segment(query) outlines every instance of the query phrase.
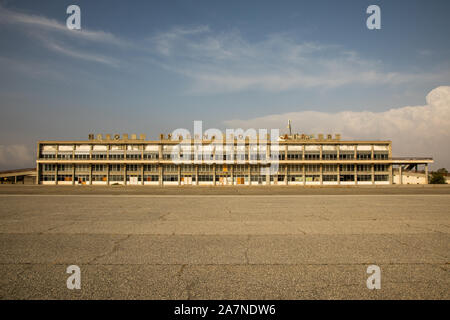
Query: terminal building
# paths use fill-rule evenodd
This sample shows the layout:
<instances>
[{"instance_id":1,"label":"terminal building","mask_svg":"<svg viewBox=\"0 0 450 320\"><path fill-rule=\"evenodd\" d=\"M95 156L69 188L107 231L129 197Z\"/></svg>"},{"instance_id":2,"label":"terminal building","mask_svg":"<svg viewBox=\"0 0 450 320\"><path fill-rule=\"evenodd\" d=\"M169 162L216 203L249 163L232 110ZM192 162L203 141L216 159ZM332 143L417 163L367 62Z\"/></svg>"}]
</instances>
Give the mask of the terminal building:
<instances>
[{"instance_id":1,"label":"terminal building","mask_svg":"<svg viewBox=\"0 0 450 320\"><path fill-rule=\"evenodd\" d=\"M174 139L170 136L161 135L159 140L146 140L145 135L108 135L104 136L90 134L87 141L38 141L37 149L36 183L56 185L114 185L118 184L127 185L293 185L301 186L314 185L372 185L405 184L405 172L417 172L419 168L423 178L414 183L428 183L428 165L434 162L432 158L392 158L392 141L342 141L339 135L325 135L319 134L316 139L313 135L295 134L280 136L274 141L268 136L252 139L232 136L227 139L216 140L215 136L189 139ZM199 144L202 151L198 152Z\"/></svg>"}]
</instances>

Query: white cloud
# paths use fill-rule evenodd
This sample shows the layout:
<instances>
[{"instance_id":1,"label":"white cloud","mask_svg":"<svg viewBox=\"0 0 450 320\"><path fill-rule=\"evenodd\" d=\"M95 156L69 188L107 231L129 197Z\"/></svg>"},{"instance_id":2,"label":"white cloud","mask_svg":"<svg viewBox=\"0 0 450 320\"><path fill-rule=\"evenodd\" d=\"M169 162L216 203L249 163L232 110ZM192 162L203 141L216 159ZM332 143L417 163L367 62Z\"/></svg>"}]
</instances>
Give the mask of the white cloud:
<instances>
[{"instance_id":1,"label":"white cloud","mask_svg":"<svg viewBox=\"0 0 450 320\"><path fill-rule=\"evenodd\" d=\"M34 162L34 158L32 153L26 145L20 144L13 144L11 145L0 145L0 168L5 169L14 169L27 167L31 167L35 166Z\"/></svg>"},{"instance_id":2,"label":"white cloud","mask_svg":"<svg viewBox=\"0 0 450 320\"><path fill-rule=\"evenodd\" d=\"M177 28L156 35L149 39L150 47L162 66L170 70L181 74L191 79L191 92L202 93L232 92L253 89L259 89L275 92L305 88L333 88L348 85L392 85L441 79L443 75L426 73L418 74L387 71L381 62L362 58L357 53L335 45L326 45L308 42L301 42L286 34L272 34L257 42L249 42L237 31L214 33L206 25L190 29Z\"/></svg>"},{"instance_id":3,"label":"white cloud","mask_svg":"<svg viewBox=\"0 0 450 320\"><path fill-rule=\"evenodd\" d=\"M441 86L431 91L426 97L427 104L423 106L407 106L382 112L362 112L346 111L335 113L330 113L311 111L294 112L282 114L276 114L245 120L238 119L225 121L226 127L239 128L285 128L288 119L292 120L294 128L303 133L341 133L345 139L359 139L392 140L394 156L433 156L435 160L435 167L446 167L450 170L450 150L449 146L450 136L450 86Z\"/></svg>"},{"instance_id":4,"label":"white cloud","mask_svg":"<svg viewBox=\"0 0 450 320\"><path fill-rule=\"evenodd\" d=\"M100 63L108 65L114 67L118 67L119 63L116 59L100 55L79 51L72 48L68 48L67 46L62 46L52 41L45 41L47 47L55 51L71 57L88 61Z\"/></svg>"},{"instance_id":5,"label":"white cloud","mask_svg":"<svg viewBox=\"0 0 450 320\"><path fill-rule=\"evenodd\" d=\"M121 39L110 33L102 31L82 29L81 31L77 31L69 30L64 23L43 16L27 14L7 9L0 5L0 23L7 24L14 24L29 29L27 30L44 31L58 33L65 36L96 42L100 42L120 46L127 45L127 43Z\"/></svg>"}]
</instances>

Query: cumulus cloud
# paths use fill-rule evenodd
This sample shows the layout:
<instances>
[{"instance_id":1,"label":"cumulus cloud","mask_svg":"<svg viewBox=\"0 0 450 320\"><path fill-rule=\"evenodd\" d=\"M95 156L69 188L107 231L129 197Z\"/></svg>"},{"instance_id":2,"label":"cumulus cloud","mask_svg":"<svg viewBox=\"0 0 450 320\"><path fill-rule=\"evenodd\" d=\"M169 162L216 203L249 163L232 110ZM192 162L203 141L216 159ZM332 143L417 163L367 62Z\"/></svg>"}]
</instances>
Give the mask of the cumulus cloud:
<instances>
[{"instance_id":1,"label":"cumulus cloud","mask_svg":"<svg viewBox=\"0 0 450 320\"><path fill-rule=\"evenodd\" d=\"M10 145L0 145L0 169L14 169L28 167L35 167L34 160L32 151L25 145L21 144L14 144Z\"/></svg>"},{"instance_id":2,"label":"cumulus cloud","mask_svg":"<svg viewBox=\"0 0 450 320\"><path fill-rule=\"evenodd\" d=\"M394 156L432 156L435 160L435 167L446 167L450 170L450 150L449 146L450 136L450 86L443 86L433 89L426 97L426 106L408 106L392 109L382 112L361 112L347 111L332 113L309 111L294 112L281 114L276 114L245 120L237 119L225 121L226 127L241 128L285 128L288 119L292 120L294 128L303 133L341 133L344 139L359 139L392 140Z\"/></svg>"}]
</instances>

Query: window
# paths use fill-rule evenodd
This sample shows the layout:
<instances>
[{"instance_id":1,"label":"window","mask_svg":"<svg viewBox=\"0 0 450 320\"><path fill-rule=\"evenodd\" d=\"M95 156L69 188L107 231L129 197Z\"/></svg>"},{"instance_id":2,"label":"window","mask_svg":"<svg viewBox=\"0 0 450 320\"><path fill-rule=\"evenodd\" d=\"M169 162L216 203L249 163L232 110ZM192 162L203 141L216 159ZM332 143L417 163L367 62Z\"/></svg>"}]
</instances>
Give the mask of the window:
<instances>
[{"instance_id":1,"label":"window","mask_svg":"<svg viewBox=\"0 0 450 320\"><path fill-rule=\"evenodd\" d=\"M72 175L58 175L57 179L59 180L57 181L72 181Z\"/></svg>"},{"instance_id":2,"label":"window","mask_svg":"<svg viewBox=\"0 0 450 320\"><path fill-rule=\"evenodd\" d=\"M178 166L174 165L165 165L163 170L165 171L163 172L177 172L178 170Z\"/></svg>"},{"instance_id":3,"label":"window","mask_svg":"<svg viewBox=\"0 0 450 320\"><path fill-rule=\"evenodd\" d=\"M101 164L96 164L92 166L92 170L95 171L106 171L107 169L107 165Z\"/></svg>"},{"instance_id":4,"label":"window","mask_svg":"<svg viewBox=\"0 0 450 320\"><path fill-rule=\"evenodd\" d=\"M203 181L204 182L212 182L213 180L213 175L199 175L198 178L199 178L199 182Z\"/></svg>"},{"instance_id":5,"label":"window","mask_svg":"<svg viewBox=\"0 0 450 320\"><path fill-rule=\"evenodd\" d=\"M350 175L340 175L340 181L347 182L354 181L354 175L352 174Z\"/></svg>"},{"instance_id":6,"label":"window","mask_svg":"<svg viewBox=\"0 0 450 320\"><path fill-rule=\"evenodd\" d=\"M122 171L122 165L118 164L112 164L114 165L110 165L109 170L112 171Z\"/></svg>"},{"instance_id":7,"label":"window","mask_svg":"<svg viewBox=\"0 0 450 320\"><path fill-rule=\"evenodd\" d=\"M308 182L320 182L320 176L318 175L306 175L305 177L305 181Z\"/></svg>"},{"instance_id":8,"label":"window","mask_svg":"<svg viewBox=\"0 0 450 320\"><path fill-rule=\"evenodd\" d=\"M302 160L302 153L301 151L299 152L288 152L287 159L290 160Z\"/></svg>"},{"instance_id":9,"label":"window","mask_svg":"<svg viewBox=\"0 0 450 320\"><path fill-rule=\"evenodd\" d=\"M72 169L72 165L70 164L59 164L58 167L58 171L63 171L61 172L67 171L71 171Z\"/></svg>"},{"instance_id":10,"label":"window","mask_svg":"<svg viewBox=\"0 0 450 320\"><path fill-rule=\"evenodd\" d=\"M305 155L305 160L320 160L320 153L314 153L306 152Z\"/></svg>"},{"instance_id":11,"label":"window","mask_svg":"<svg viewBox=\"0 0 450 320\"><path fill-rule=\"evenodd\" d=\"M92 159L95 160L102 160L107 159L107 154L105 153L98 153L96 152L92 154Z\"/></svg>"},{"instance_id":12,"label":"window","mask_svg":"<svg viewBox=\"0 0 450 320\"><path fill-rule=\"evenodd\" d=\"M163 175L163 181L169 182L173 182L178 181L178 176L176 175Z\"/></svg>"},{"instance_id":13,"label":"window","mask_svg":"<svg viewBox=\"0 0 450 320\"><path fill-rule=\"evenodd\" d=\"M308 172L319 172L320 170L320 165L318 164L307 164L309 165L305 165L305 171Z\"/></svg>"},{"instance_id":14,"label":"window","mask_svg":"<svg viewBox=\"0 0 450 320\"><path fill-rule=\"evenodd\" d=\"M147 160L155 160L159 158L159 154L156 152L153 152L149 153L144 153L144 159Z\"/></svg>"},{"instance_id":15,"label":"window","mask_svg":"<svg viewBox=\"0 0 450 320\"><path fill-rule=\"evenodd\" d=\"M92 180L95 181L105 181L106 183L107 179L106 175L92 175Z\"/></svg>"},{"instance_id":16,"label":"window","mask_svg":"<svg viewBox=\"0 0 450 320\"><path fill-rule=\"evenodd\" d=\"M55 153L43 153L41 156L42 159L55 159L56 157Z\"/></svg>"},{"instance_id":17,"label":"window","mask_svg":"<svg viewBox=\"0 0 450 320\"><path fill-rule=\"evenodd\" d=\"M336 172L337 170L337 165L333 165L325 164L323 166L323 171L326 172Z\"/></svg>"},{"instance_id":18,"label":"window","mask_svg":"<svg viewBox=\"0 0 450 320\"><path fill-rule=\"evenodd\" d=\"M365 182L370 181L372 180L371 175L357 175L357 181L363 181Z\"/></svg>"},{"instance_id":19,"label":"window","mask_svg":"<svg viewBox=\"0 0 450 320\"><path fill-rule=\"evenodd\" d=\"M323 181L332 182L337 181L337 175L323 175Z\"/></svg>"},{"instance_id":20,"label":"window","mask_svg":"<svg viewBox=\"0 0 450 320\"><path fill-rule=\"evenodd\" d=\"M42 181L55 181L55 176L53 175L42 175Z\"/></svg>"},{"instance_id":21,"label":"window","mask_svg":"<svg viewBox=\"0 0 450 320\"><path fill-rule=\"evenodd\" d=\"M110 153L109 158L111 160L123 160L124 158L124 154L122 153Z\"/></svg>"},{"instance_id":22,"label":"window","mask_svg":"<svg viewBox=\"0 0 450 320\"><path fill-rule=\"evenodd\" d=\"M375 175L374 178L375 181L388 181L389 178L388 175Z\"/></svg>"},{"instance_id":23,"label":"window","mask_svg":"<svg viewBox=\"0 0 450 320\"><path fill-rule=\"evenodd\" d=\"M388 153L386 152L375 152L374 155L374 159L377 160L387 160L388 158Z\"/></svg>"},{"instance_id":24,"label":"window","mask_svg":"<svg viewBox=\"0 0 450 320\"><path fill-rule=\"evenodd\" d=\"M382 164L375 164L374 167L374 171L387 171L388 169L388 165Z\"/></svg>"},{"instance_id":25,"label":"window","mask_svg":"<svg viewBox=\"0 0 450 320\"><path fill-rule=\"evenodd\" d=\"M371 165L363 164L365 165L357 165L357 170L360 171L370 172L372 169L371 170Z\"/></svg>"},{"instance_id":26,"label":"window","mask_svg":"<svg viewBox=\"0 0 450 320\"><path fill-rule=\"evenodd\" d=\"M56 164L43 164L42 167L43 171L54 171L56 166L54 165Z\"/></svg>"},{"instance_id":27,"label":"window","mask_svg":"<svg viewBox=\"0 0 450 320\"><path fill-rule=\"evenodd\" d=\"M289 171L292 172L302 172L303 168L302 170L302 165L290 165L289 167Z\"/></svg>"},{"instance_id":28,"label":"window","mask_svg":"<svg viewBox=\"0 0 450 320\"><path fill-rule=\"evenodd\" d=\"M341 151L339 155L339 159L342 160L350 160L354 159L354 154L353 150L352 152Z\"/></svg>"},{"instance_id":29,"label":"window","mask_svg":"<svg viewBox=\"0 0 450 320\"><path fill-rule=\"evenodd\" d=\"M133 160L140 160L141 158L141 154L139 153L127 153L126 157L128 158L126 159Z\"/></svg>"},{"instance_id":30,"label":"window","mask_svg":"<svg viewBox=\"0 0 450 320\"><path fill-rule=\"evenodd\" d=\"M124 181L124 176L122 175L110 175L109 178L110 183L111 181L118 182Z\"/></svg>"},{"instance_id":31,"label":"window","mask_svg":"<svg viewBox=\"0 0 450 320\"><path fill-rule=\"evenodd\" d=\"M323 158L323 160L337 160L337 153L323 152L322 156Z\"/></svg>"},{"instance_id":32,"label":"window","mask_svg":"<svg viewBox=\"0 0 450 320\"><path fill-rule=\"evenodd\" d=\"M157 165L151 164L149 165L144 165L144 171L149 171L154 172L158 171L158 169Z\"/></svg>"},{"instance_id":33,"label":"window","mask_svg":"<svg viewBox=\"0 0 450 320\"><path fill-rule=\"evenodd\" d=\"M352 164L347 164L343 165L340 165L340 171L354 171L354 165Z\"/></svg>"},{"instance_id":34,"label":"window","mask_svg":"<svg viewBox=\"0 0 450 320\"><path fill-rule=\"evenodd\" d=\"M58 154L57 158L63 160L68 160L72 159L72 152L68 153L58 153Z\"/></svg>"},{"instance_id":35,"label":"window","mask_svg":"<svg viewBox=\"0 0 450 320\"><path fill-rule=\"evenodd\" d=\"M126 165L127 171L136 171L140 170L140 165L132 164L131 165L129 164Z\"/></svg>"},{"instance_id":36,"label":"window","mask_svg":"<svg viewBox=\"0 0 450 320\"><path fill-rule=\"evenodd\" d=\"M157 181L159 180L159 176L157 175L144 175L144 181L150 182L151 181Z\"/></svg>"},{"instance_id":37,"label":"window","mask_svg":"<svg viewBox=\"0 0 450 320\"><path fill-rule=\"evenodd\" d=\"M78 160L89 159L90 156L89 153L75 153L75 159Z\"/></svg>"},{"instance_id":38,"label":"window","mask_svg":"<svg viewBox=\"0 0 450 320\"><path fill-rule=\"evenodd\" d=\"M371 158L371 152L358 152L357 155L357 159L360 160L370 160Z\"/></svg>"}]
</instances>

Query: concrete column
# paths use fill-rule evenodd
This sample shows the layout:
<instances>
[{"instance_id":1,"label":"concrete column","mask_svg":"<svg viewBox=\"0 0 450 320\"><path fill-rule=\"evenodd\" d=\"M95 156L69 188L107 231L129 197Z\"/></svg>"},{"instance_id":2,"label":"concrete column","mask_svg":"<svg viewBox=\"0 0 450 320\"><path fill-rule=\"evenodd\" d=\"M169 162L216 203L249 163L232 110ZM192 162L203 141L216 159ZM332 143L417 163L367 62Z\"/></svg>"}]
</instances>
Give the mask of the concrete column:
<instances>
[{"instance_id":1,"label":"concrete column","mask_svg":"<svg viewBox=\"0 0 450 320\"><path fill-rule=\"evenodd\" d=\"M181 183L181 165L179 165L177 166L178 176L178 184L180 187Z\"/></svg>"},{"instance_id":2,"label":"concrete column","mask_svg":"<svg viewBox=\"0 0 450 320\"><path fill-rule=\"evenodd\" d=\"M163 153L162 149L163 147L161 143L158 147L158 157L160 161L163 159Z\"/></svg>"},{"instance_id":3,"label":"concrete column","mask_svg":"<svg viewBox=\"0 0 450 320\"><path fill-rule=\"evenodd\" d=\"M40 183L41 167L40 163L37 162L36 169L36 184L39 185ZM38 161L40 158L40 144L38 141L37 145L37 149L36 158Z\"/></svg>"},{"instance_id":4,"label":"concrete column","mask_svg":"<svg viewBox=\"0 0 450 320\"><path fill-rule=\"evenodd\" d=\"M390 164L388 169L389 175L389 184L391 184L392 186L393 182L393 166L394 165Z\"/></svg>"},{"instance_id":5,"label":"concrete column","mask_svg":"<svg viewBox=\"0 0 450 320\"><path fill-rule=\"evenodd\" d=\"M266 185L270 185L270 163L267 167L266 165Z\"/></svg>"},{"instance_id":6,"label":"concrete column","mask_svg":"<svg viewBox=\"0 0 450 320\"><path fill-rule=\"evenodd\" d=\"M358 174L357 169L357 165L355 162L354 167L354 182L356 186L357 183L357 172ZM355 158L356 156L356 147L355 149Z\"/></svg>"},{"instance_id":7,"label":"concrete column","mask_svg":"<svg viewBox=\"0 0 450 320\"><path fill-rule=\"evenodd\" d=\"M41 164L39 163L37 163L36 168L36 185L39 185L40 183L41 168Z\"/></svg>"},{"instance_id":8,"label":"concrete column","mask_svg":"<svg viewBox=\"0 0 450 320\"><path fill-rule=\"evenodd\" d=\"M400 165L399 168L399 184L403 184L402 171L402 165Z\"/></svg>"},{"instance_id":9,"label":"concrete column","mask_svg":"<svg viewBox=\"0 0 450 320\"><path fill-rule=\"evenodd\" d=\"M110 184L110 164L107 164L107 178L106 176L107 182L108 187Z\"/></svg>"},{"instance_id":10,"label":"concrete column","mask_svg":"<svg viewBox=\"0 0 450 320\"><path fill-rule=\"evenodd\" d=\"M428 184L428 180L429 176L428 171L428 164L429 163L425 164L425 184Z\"/></svg>"},{"instance_id":11,"label":"concrete column","mask_svg":"<svg viewBox=\"0 0 450 320\"><path fill-rule=\"evenodd\" d=\"M320 157L319 155L319 160L322 160L323 158L323 145L322 143L319 147Z\"/></svg>"},{"instance_id":12,"label":"concrete column","mask_svg":"<svg viewBox=\"0 0 450 320\"><path fill-rule=\"evenodd\" d=\"M284 181L285 185L288 185L288 166L286 163L284 173Z\"/></svg>"},{"instance_id":13,"label":"concrete column","mask_svg":"<svg viewBox=\"0 0 450 320\"><path fill-rule=\"evenodd\" d=\"M59 184L58 183L58 165L56 162L55 167L55 185Z\"/></svg>"},{"instance_id":14,"label":"concrete column","mask_svg":"<svg viewBox=\"0 0 450 320\"><path fill-rule=\"evenodd\" d=\"M231 171L230 169L231 173L231 184L234 185L234 166L235 165L231 164Z\"/></svg>"},{"instance_id":15,"label":"concrete column","mask_svg":"<svg viewBox=\"0 0 450 320\"><path fill-rule=\"evenodd\" d=\"M371 148L371 159L373 162L374 158L374 146L372 143Z\"/></svg>"},{"instance_id":16,"label":"concrete column","mask_svg":"<svg viewBox=\"0 0 450 320\"><path fill-rule=\"evenodd\" d=\"M144 165L142 162L141 167L141 185L144 185ZM142 158L143 160L143 155Z\"/></svg>"},{"instance_id":17,"label":"concrete column","mask_svg":"<svg viewBox=\"0 0 450 320\"><path fill-rule=\"evenodd\" d=\"M320 167L320 185L323 185L323 165L321 162ZM322 158L322 153L321 156ZM322 151L322 148L321 149Z\"/></svg>"},{"instance_id":18,"label":"concrete column","mask_svg":"<svg viewBox=\"0 0 450 320\"><path fill-rule=\"evenodd\" d=\"M371 167L371 181L373 185L375 182L374 178L375 174L374 168L374 164L372 162Z\"/></svg>"},{"instance_id":19,"label":"concrete column","mask_svg":"<svg viewBox=\"0 0 450 320\"><path fill-rule=\"evenodd\" d=\"M199 185L199 174L198 165L195 165L195 171L196 181L196 185Z\"/></svg>"},{"instance_id":20,"label":"concrete column","mask_svg":"<svg viewBox=\"0 0 450 320\"><path fill-rule=\"evenodd\" d=\"M284 152L285 156L285 160L287 160L288 156L287 158L288 150L288 145L285 145L285 149Z\"/></svg>"},{"instance_id":21,"label":"concrete column","mask_svg":"<svg viewBox=\"0 0 450 320\"><path fill-rule=\"evenodd\" d=\"M252 165L248 164L248 171L249 181L249 185L253 184L252 183L251 178L251 166Z\"/></svg>"},{"instance_id":22,"label":"concrete column","mask_svg":"<svg viewBox=\"0 0 450 320\"><path fill-rule=\"evenodd\" d=\"M303 183L303 185L306 185L306 175L305 164L303 164L302 167ZM303 156L304 158L304 153ZM303 149L304 151L304 148Z\"/></svg>"},{"instance_id":23,"label":"concrete column","mask_svg":"<svg viewBox=\"0 0 450 320\"><path fill-rule=\"evenodd\" d=\"M89 164L89 185L92 185L92 164Z\"/></svg>"},{"instance_id":24,"label":"concrete column","mask_svg":"<svg viewBox=\"0 0 450 320\"><path fill-rule=\"evenodd\" d=\"M302 159L304 162L305 158L305 145L302 145Z\"/></svg>"},{"instance_id":25,"label":"concrete column","mask_svg":"<svg viewBox=\"0 0 450 320\"><path fill-rule=\"evenodd\" d=\"M163 168L162 164L159 164L158 167L158 172L159 176L158 181L160 186L163 186Z\"/></svg>"},{"instance_id":26,"label":"concrete column","mask_svg":"<svg viewBox=\"0 0 450 320\"><path fill-rule=\"evenodd\" d=\"M215 187L216 183L216 165L214 162L213 167L213 184ZM215 158L215 155L214 156Z\"/></svg>"},{"instance_id":27,"label":"concrete column","mask_svg":"<svg viewBox=\"0 0 450 320\"><path fill-rule=\"evenodd\" d=\"M73 163L72 166L72 185L76 184L75 183L75 163Z\"/></svg>"},{"instance_id":28,"label":"concrete column","mask_svg":"<svg viewBox=\"0 0 450 320\"><path fill-rule=\"evenodd\" d=\"M124 164L124 175L123 173L124 177L124 185L127 185L127 164ZM125 156L126 158L126 155Z\"/></svg>"},{"instance_id":29,"label":"concrete column","mask_svg":"<svg viewBox=\"0 0 450 320\"><path fill-rule=\"evenodd\" d=\"M15 175L14 178L14 184L17 184L17 175Z\"/></svg>"},{"instance_id":30,"label":"concrete column","mask_svg":"<svg viewBox=\"0 0 450 320\"><path fill-rule=\"evenodd\" d=\"M341 165L337 164L337 184L340 185L340 166ZM338 152L338 159L339 157L339 150Z\"/></svg>"}]
</instances>

